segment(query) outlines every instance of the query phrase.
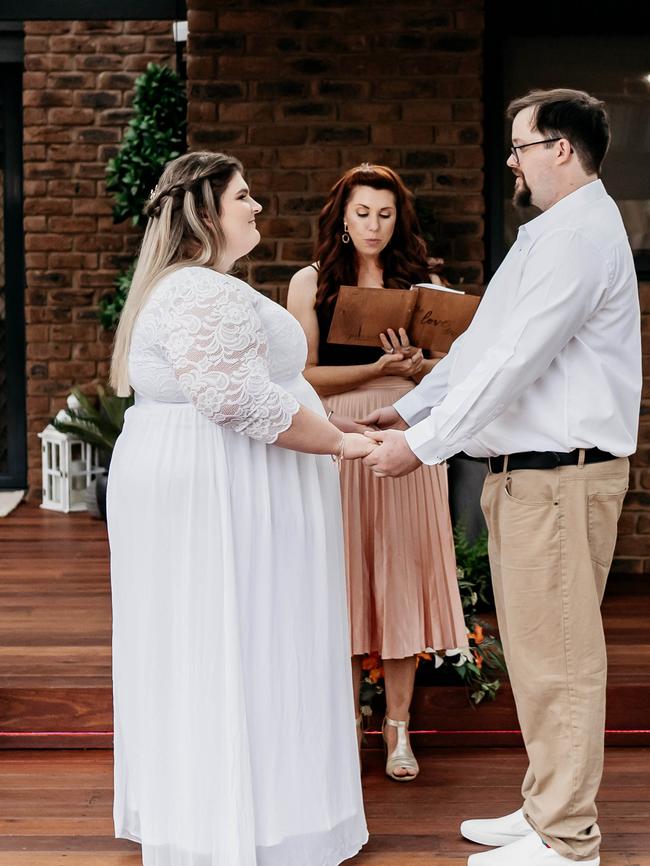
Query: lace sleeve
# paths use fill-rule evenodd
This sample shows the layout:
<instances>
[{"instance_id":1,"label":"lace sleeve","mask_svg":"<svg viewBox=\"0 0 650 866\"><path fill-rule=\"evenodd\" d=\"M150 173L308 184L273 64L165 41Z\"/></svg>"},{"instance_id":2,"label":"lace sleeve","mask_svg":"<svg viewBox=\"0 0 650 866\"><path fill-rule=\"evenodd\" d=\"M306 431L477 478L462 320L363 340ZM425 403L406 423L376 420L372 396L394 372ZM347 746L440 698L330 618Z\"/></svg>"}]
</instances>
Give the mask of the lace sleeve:
<instances>
[{"instance_id":1,"label":"lace sleeve","mask_svg":"<svg viewBox=\"0 0 650 866\"><path fill-rule=\"evenodd\" d=\"M267 359L267 346L262 324L249 298L226 277L204 268L184 268L172 275L164 301L160 337L162 351L171 366L183 392L200 413L215 423L269 444L291 425L292 417L301 407L293 396L270 380Z\"/></svg>"}]
</instances>

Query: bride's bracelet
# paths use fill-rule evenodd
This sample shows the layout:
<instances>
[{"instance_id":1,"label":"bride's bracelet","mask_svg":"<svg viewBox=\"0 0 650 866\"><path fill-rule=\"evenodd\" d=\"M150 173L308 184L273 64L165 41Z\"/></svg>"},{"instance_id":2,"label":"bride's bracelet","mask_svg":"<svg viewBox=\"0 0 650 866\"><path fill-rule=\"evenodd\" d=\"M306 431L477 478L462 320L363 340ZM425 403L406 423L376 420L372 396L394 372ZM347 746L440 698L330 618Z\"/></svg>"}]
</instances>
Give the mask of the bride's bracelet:
<instances>
[{"instance_id":1,"label":"bride's bracelet","mask_svg":"<svg viewBox=\"0 0 650 866\"><path fill-rule=\"evenodd\" d=\"M340 467L342 462L345 458L344 451L345 437L345 433L342 433L337 453L333 453L330 455L333 461Z\"/></svg>"}]
</instances>

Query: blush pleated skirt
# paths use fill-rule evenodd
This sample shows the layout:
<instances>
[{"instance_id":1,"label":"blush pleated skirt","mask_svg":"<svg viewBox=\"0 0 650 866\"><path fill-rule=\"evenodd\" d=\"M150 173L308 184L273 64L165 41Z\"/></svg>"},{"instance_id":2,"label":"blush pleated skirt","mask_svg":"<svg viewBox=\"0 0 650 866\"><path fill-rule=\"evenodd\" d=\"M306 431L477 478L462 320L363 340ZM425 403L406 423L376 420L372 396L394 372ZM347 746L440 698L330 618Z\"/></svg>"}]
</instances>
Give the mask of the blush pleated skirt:
<instances>
[{"instance_id":1,"label":"blush pleated skirt","mask_svg":"<svg viewBox=\"0 0 650 866\"><path fill-rule=\"evenodd\" d=\"M424 466L401 478L378 478L358 461L344 461L341 470L341 482L352 653L356 655L378 651L384 659L406 658L422 651L454 649L467 646L467 635L458 586L452 528L449 509L446 465ZM412 381L392 376L374 380L357 389L327 398L327 403L337 413L360 419L376 409L394 403L414 386Z\"/></svg>"}]
</instances>

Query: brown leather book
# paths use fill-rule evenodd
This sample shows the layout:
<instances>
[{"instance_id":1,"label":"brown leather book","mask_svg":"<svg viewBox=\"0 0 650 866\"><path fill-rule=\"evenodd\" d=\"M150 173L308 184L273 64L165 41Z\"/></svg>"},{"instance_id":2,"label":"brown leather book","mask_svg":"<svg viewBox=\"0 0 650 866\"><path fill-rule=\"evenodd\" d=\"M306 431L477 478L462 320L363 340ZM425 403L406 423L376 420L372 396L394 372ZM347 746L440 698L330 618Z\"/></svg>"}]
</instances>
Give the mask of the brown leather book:
<instances>
[{"instance_id":1,"label":"brown leather book","mask_svg":"<svg viewBox=\"0 0 650 866\"><path fill-rule=\"evenodd\" d=\"M327 339L328 343L359 345L366 346L382 346L378 335L391 327L396 333L400 327L405 329L412 344L432 352L447 352L455 339L467 329L480 302L480 298L460 291L430 284L422 284L407 290L350 286L341 286Z\"/></svg>"}]
</instances>

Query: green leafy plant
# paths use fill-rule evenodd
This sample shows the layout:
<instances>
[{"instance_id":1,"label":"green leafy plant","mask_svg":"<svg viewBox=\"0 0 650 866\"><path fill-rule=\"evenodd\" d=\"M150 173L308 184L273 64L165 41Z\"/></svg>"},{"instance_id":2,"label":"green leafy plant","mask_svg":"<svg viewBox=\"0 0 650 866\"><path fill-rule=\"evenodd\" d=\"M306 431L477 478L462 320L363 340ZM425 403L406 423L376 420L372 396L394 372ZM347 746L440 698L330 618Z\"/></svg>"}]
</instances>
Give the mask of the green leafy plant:
<instances>
[{"instance_id":1,"label":"green leafy plant","mask_svg":"<svg viewBox=\"0 0 650 866\"><path fill-rule=\"evenodd\" d=\"M470 691L472 701L477 705L486 698L494 700L500 685L499 674L507 673L502 646L497 637L492 633L490 624L472 616L466 622L472 629L468 632L469 646L469 651L462 653L462 662L453 664L455 669Z\"/></svg>"},{"instance_id":2,"label":"green leafy plant","mask_svg":"<svg viewBox=\"0 0 650 866\"><path fill-rule=\"evenodd\" d=\"M477 611L492 609L493 601L487 543L487 532L482 533L474 542L469 540L464 525L458 524L454 530L458 582L465 620L469 646L456 652L438 653L419 653L418 664L432 665L436 668L454 672L467 687L472 702L478 706L485 698L494 700L500 687L500 675L507 672L501 643L494 633L492 625L477 617ZM363 660L360 696L362 713L370 716L374 699L384 691L383 677L384 673L382 661L378 653L372 653Z\"/></svg>"},{"instance_id":3,"label":"green leafy plant","mask_svg":"<svg viewBox=\"0 0 650 866\"><path fill-rule=\"evenodd\" d=\"M135 81L134 115L129 123L118 153L107 165L107 189L114 193L115 202L113 212L114 222L122 222L130 217L134 225L142 225L145 220L142 210L166 163L185 152L186 113L187 101L184 86L177 73L167 67L150 63L145 72Z\"/></svg>"},{"instance_id":4,"label":"green leafy plant","mask_svg":"<svg viewBox=\"0 0 650 866\"><path fill-rule=\"evenodd\" d=\"M459 587L465 616L473 614L480 610L484 610L492 608L494 604L488 553L488 537L486 531L482 532L474 542L469 540L464 524L460 522L453 529Z\"/></svg>"},{"instance_id":5,"label":"green leafy plant","mask_svg":"<svg viewBox=\"0 0 650 866\"><path fill-rule=\"evenodd\" d=\"M112 452L117 438L122 430L125 412L134 401L133 397L121 397L99 384L97 390L97 401L95 402L87 396L78 388L74 388L71 393L78 403L77 408L69 408L52 420L53 426L61 432L73 434L83 441L96 446L109 457Z\"/></svg>"},{"instance_id":6,"label":"green leafy plant","mask_svg":"<svg viewBox=\"0 0 650 866\"><path fill-rule=\"evenodd\" d=\"M100 300L100 305L99 316L102 327L107 330L116 330L131 284L137 261L136 259L126 270L120 273L114 282L115 288L114 294L105 296Z\"/></svg>"},{"instance_id":7,"label":"green leafy plant","mask_svg":"<svg viewBox=\"0 0 650 866\"><path fill-rule=\"evenodd\" d=\"M187 100L184 85L178 75L170 68L150 63L145 73L137 78L135 84L134 115L129 123L118 153L107 165L107 189L114 193L113 217L115 222L122 222L130 217L133 225L144 225L143 208L166 163L186 151L186 122ZM101 299L98 315L102 326L107 330L115 330L130 288L135 268L135 262L116 277L114 294L108 294Z\"/></svg>"}]
</instances>

